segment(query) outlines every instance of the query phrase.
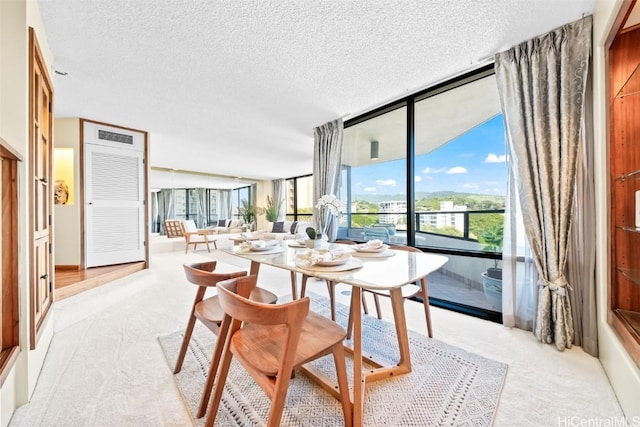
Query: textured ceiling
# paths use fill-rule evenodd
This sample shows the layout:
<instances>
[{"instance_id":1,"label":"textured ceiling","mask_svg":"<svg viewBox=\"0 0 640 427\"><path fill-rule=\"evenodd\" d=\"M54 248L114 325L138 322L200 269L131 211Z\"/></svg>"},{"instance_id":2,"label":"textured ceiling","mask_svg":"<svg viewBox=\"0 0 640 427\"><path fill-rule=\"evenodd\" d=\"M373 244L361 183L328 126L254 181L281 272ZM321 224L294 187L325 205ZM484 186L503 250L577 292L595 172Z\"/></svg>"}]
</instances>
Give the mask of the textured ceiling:
<instances>
[{"instance_id":1,"label":"textured ceiling","mask_svg":"<svg viewBox=\"0 0 640 427\"><path fill-rule=\"evenodd\" d=\"M390 100L480 66L492 54L593 12L593 0L434 0L428 1L330 0L257 0L253 1L141 0L38 0L56 70L69 74L63 76L52 74L56 93L55 117L80 117L150 131L151 166L254 179L271 179L301 175L312 172L313 128L338 117L348 118Z\"/></svg>"}]
</instances>

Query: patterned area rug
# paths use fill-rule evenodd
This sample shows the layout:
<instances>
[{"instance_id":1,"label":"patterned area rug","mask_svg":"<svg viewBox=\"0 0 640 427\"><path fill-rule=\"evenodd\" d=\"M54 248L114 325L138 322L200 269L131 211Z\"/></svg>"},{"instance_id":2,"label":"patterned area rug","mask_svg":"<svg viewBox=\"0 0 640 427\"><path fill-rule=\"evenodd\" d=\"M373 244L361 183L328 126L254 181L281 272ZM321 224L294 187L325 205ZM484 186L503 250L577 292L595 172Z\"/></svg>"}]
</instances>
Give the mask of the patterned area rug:
<instances>
[{"instance_id":1,"label":"patterned area rug","mask_svg":"<svg viewBox=\"0 0 640 427\"><path fill-rule=\"evenodd\" d=\"M412 365L412 373L367 385L364 420L364 426L491 426L508 366L419 334L409 331ZM340 403L302 374L298 374L291 382L281 426L340 426L344 424ZM270 403L262 391L234 360L231 368L216 421L216 426L262 426L266 419ZM174 377L197 427L203 425L205 418L195 418L216 337L198 322L181 372ZM397 360L397 342L393 325L370 316L363 316L363 351L372 351L390 360ZM182 341L183 331L158 338L172 370ZM311 294L312 310L329 316L329 299ZM328 355L313 363L315 367L335 379L332 356ZM349 307L337 305L337 321L345 326ZM347 363L349 378L352 371L351 359L347 357Z\"/></svg>"}]
</instances>

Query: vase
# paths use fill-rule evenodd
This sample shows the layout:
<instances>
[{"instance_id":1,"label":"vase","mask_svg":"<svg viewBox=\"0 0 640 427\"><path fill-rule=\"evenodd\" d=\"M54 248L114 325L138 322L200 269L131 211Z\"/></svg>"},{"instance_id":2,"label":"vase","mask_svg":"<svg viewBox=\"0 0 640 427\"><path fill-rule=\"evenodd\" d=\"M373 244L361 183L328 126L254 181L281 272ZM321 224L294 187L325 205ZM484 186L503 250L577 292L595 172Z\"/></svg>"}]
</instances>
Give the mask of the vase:
<instances>
[{"instance_id":1,"label":"vase","mask_svg":"<svg viewBox=\"0 0 640 427\"><path fill-rule=\"evenodd\" d=\"M307 248L314 249L318 249L322 247L322 240L320 239L310 239L305 242Z\"/></svg>"}]
</instances>

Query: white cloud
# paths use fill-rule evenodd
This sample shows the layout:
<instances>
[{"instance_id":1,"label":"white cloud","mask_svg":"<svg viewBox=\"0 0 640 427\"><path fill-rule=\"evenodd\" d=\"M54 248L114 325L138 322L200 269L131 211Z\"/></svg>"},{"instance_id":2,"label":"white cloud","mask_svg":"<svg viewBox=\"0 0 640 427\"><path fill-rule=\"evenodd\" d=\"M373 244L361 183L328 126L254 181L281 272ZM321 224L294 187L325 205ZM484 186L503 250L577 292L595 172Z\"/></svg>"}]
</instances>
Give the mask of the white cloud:
<instances>
[{"instance_id":1,"label":"white cloud","mask_svg":"<svg viewBox=\"0 0 640 427\"><path fill-rule=\"evenodd\" d=\"M396 181L392 179L388 179L386 180L377 180L374 182L378 185L383 186L394 186L396 185Z\"/></svg>"},{"instance_id":2,"label":"white cloud","mask_svg":"<svg viewBox=\"0 0 640 427\"><path fill-rule=\"evenodd\" d=\"M491 153L485 158L484 162L487 163L504 163L506 160L506 155L499 155L492 153Z\"/></svg>"},{"instance_id":3,"label":"white cloud","mask_svg":"<svg viewBox=\"0 0 640 427\"><path fill-rule=\"evenodd\" d=\"M424 174L431 174L444 172L447 169L445 168L434 169L432 168L428 167L420 171Z\"/></svg>"},{"instance_id":4,"label":"white cloud","mask_svg":"<svg viewBox=\"0 0 640 427\"><path fill-rule=\"evenodd\" d=\"M468 172L466 168L460 166L456 166L451 168L446 171L447 174L464 174Z\"/></svg>"},{"instance_id":5,"label":"white cloud","mask_svg":"<svg viewBox=\"0 0 640 427\"><path fill-rule=\"evenodd\" d=\"M374 192L378 189L375 187L366 187L362 190L364 191L369 192Z\"/></svg>"},{"instance_id":6,"label":"white cloud","mask_svg":"<svg viewBox=\"0 0 640 427\"><path fill-rule=\"evenodd\" d=\"M420 182L422 179L422 177L418 175L417 174L414 178L414 182Z\"/></svg>"},{"instance_id":7,"label":"white cloud","mask_svg":"<svg viewBox=\"0 0 640 427\"><path fill-rule=\"evenodd\" d=\"M477 184L470 184L468 183L463 185L463 188L473 190L477 190L481 187Z\"/></svg>"},{"instance_id":8,"label":"white cloud","mask_svg":"<svg viewBox=\"0 0 640 427\"><path fill-rule=\"evenodd\" d=\"M485 181L484 184L490 186L494 186L499 184L498 181Z\"/></svg>"}]
</instances>

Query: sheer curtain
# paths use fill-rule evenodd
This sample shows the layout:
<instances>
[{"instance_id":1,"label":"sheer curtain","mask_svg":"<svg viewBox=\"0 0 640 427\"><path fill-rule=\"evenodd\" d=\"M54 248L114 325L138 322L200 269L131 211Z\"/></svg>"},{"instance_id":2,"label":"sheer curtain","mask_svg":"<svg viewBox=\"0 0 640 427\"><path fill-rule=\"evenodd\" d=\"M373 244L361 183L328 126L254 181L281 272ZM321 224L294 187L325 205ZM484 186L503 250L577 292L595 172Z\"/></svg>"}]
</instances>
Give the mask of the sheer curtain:
<instances>
[{"instance_id":1,"label":"sheer curtain","mask_svg":"<svg viewBox=\"0 0 640 427\"><path fill-rule=\"evenodd\" d=\"M592 17L588 16L496 55L496 74L505 121L511 161L523 214L523 221L538 273L538 298L533 332L539 340L546 343L554 343L559 350L573 346L574 332L571 304L567 294L569 286L565 272L572 216L578 151L583 135L582 129L585 94L591 45Z\"/></svg>"},{"instance_id":2,"label":"sheer curtain","mask_svg":"<svg viewBox=\"0 0 640 427\"><path fill-rule=\"evenodd\" d=\"M283 179L272 180L273 199L275 203L281 202L280 203L277 221L282 221L286 216L285 190L285 180Z\"/></svg>"},{"instance_id":3,"label":"sheer curtain","mask_svg":"<svg viewBox=\"0 0 640 427\"><path fill-rule=\"evenodd\" d=\"M519 202L514 173L510 167L508 180L506 201L503 246L502 310L503 322L505 326L529 330L533 330L534 310L536 303L536 291L538 276L532 256L530 247L523 224L521 206Z\"/></svg>"},{"instance_id":4,"label":"sheer curtain","mask_svg":"<svg viewBox=\"0 0 640 427\"><path fill-rule=\"evenodd\" d=\"M580 148L574 198L574 212L567 259L567 275L569 282L573 284L572 288L569 293L574 323L575 337L575 345L581 345L584 351L595 357L598 357L598 345L596 307L595 262L596 243L595 228L595 194L593 154L593 122L590 108L586 108L583 126L584 141ZM591 84L587 84L586 99L587 104L591 105Z\"/></svg>"},{"instance_id":5,"label":"sheer curtain","mask_svg":"<svg viewBox=\"0 0 640 427\"><path fill-rule=\"evenodd\" d=\"M322 196L328 194L332 194L337 196L340 180L342 146L343 144L343 123L341 118L325 124L314 129L314 136L315 140L314 149L313 185L314 203ZM330 242L336 240L338 229L338 219L330 213L328 209L324 209L320 211L314 207L314 224L317 229L326 230Z\"/></svg>"},{"instance_id":6,"label":"sheer curtain","mask_svg":"<svg viewBox=\"0 0 640 427\"><path fill-rule=\"evenodd\" d=\"M232 190L219 190L220 208L219 219L232 219L232 206L231 202L232 194Z\"/></svg>"},{"instance_id":7,"label":"sheer curtain","mask_svg":"<svg viewBox=\"0 0 640 427\"><path fill-rule=\"evenodd\" d=\"M163 189L159 191L158 209L159 219L161 230L161 234L167 234L164 226L164 221L167 219L175 219L175 212L174 197L175 189Z\"/></svg>"}]
</instances>

